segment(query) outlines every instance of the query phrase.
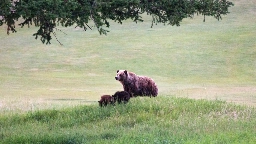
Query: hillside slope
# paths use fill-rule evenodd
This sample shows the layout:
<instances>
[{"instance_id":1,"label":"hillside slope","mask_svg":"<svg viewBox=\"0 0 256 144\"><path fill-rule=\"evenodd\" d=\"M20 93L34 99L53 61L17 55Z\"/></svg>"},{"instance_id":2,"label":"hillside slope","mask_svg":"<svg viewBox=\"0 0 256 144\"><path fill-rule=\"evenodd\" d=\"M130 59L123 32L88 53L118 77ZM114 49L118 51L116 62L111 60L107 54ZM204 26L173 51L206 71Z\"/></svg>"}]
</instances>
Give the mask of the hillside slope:
<instances>
[{"instance_id":1,"label":"hillside slope","mask_svg":"<svg viewBox=\"0 0 256 144\"><path fill-rule=\"evenodd\" d=\"M162 96L154 98L142 97L133 98L128 104L124 105L109 106L101 109L98 105L81 106L60 110L49 110L30 112L25 114L9 115L0 115L0 122L1 129L0 134L0 143L74 143L102 144L111 143L121 144L122 143L167 143L228 143L232 144L236 143L253 144L256 140L256 109L254 108L239 106L220 101L195 100L184 98L179 98Z\"/></svg>"}]
</instances>

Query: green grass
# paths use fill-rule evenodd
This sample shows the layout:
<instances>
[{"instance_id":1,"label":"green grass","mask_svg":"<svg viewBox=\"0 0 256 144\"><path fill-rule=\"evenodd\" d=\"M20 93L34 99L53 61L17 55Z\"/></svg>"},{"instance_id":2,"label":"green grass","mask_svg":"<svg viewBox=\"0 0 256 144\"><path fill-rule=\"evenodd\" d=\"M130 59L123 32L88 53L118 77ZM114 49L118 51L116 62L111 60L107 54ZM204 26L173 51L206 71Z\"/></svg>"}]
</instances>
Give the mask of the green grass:
<instances>
[{"instance_id":1,"label":"green grass","mask_svg":"<svg viewBox=\"0 0 256 144\"><path fill-rule=\"evenodd\" d=\"M16 114L7 116L1 116L0 119L1 130L0 139L2 143L96 143L173 143L242 143L251 144L256 141L256 133L255 129L256 121L256 109L242 106L238 106L221 101L194 100L185 98L180 98L161 96L162 97L150 98L146 97L142 98L133 98L128 104L124 105L109 106L103 109L97 105L81 106L59 110L52 110L36 111L23 114Z\"/></svg>"},{"instance_id":2,"label":"green grass","mask_svg":"<svg viewBox=\"0 0 256 144\"><path fill-rule=\"evenodd\" d=\"M134 72L140 75L145 75L154 79L158 85L160 94L165 95L173 95L181 97L212 99L221 99L227 101L234 101L234 96L239 97L238 104L255 105L256 101L256 68L255 64L256 50L256 44L255 5L255 1L235 0L235 6L230 9L231 13L223 17L223 20L219 21L210 17L206 17L206 22L203 22L203 17L197 15L192 19L186 19L182 22L180 27L165 26L159 24L151 28L151 18L145 15L145 22L136 24L128 20L121 25L113 22L111 23L110 32L107 36L99 35L96 29L85 31L81 29L72 27L66 28L60 27L67 35L57 31L58 38L65 46L60 46L54 38L51 45L43 45L40 40L35 40L32 34L38 29L33 27L29 28L21 28L17 27L18 32L14 34L6 35L5 27L0 28L0 91L1 95L0 112L24 111L72 106L80 104L89 104L99 99L100 95L107 94L111 94L118 90L122 89L121 84L113 79L117 69L126 69Z\"/></svg>"},{"instance_id":3,"label":"green grass","mask_svg":"<svg viewBox=\"0 0 256 144\"><path fill-rule=\"evenodd\" d=\"M18 33L6 35L6 27L1 27L0 32L0 143L150 143L252 143L256 141L255 135L256 77L256 40L255 0L234 0L235 6L230 9L230 13L220 21L207 17L205 23L202 16L196 16L192 19L185 19L179 27L164 26L159 24L150 29L151 24L150 17L145 15L145 22L136 24L128 20L121 25L111 22L110 32L107 36L99 35L96 29L85 31L75 27L64 28L60 27L67 35L57 32L58 39L65 45L60 45L53 39L51 45L43 45L39 40L35 40L32 34L38 29L34 27L26 28L17 27ZM159 96L155 98L140 98L132 99L130 103L114 107L100 108L97 103L102 94L111 94L122 89L122 85L114 79L117 69L126 69L140 75L145 75L155 79L159 89ZM229 104L231 102L239 105Z\"/></svg>"}]
</instances>

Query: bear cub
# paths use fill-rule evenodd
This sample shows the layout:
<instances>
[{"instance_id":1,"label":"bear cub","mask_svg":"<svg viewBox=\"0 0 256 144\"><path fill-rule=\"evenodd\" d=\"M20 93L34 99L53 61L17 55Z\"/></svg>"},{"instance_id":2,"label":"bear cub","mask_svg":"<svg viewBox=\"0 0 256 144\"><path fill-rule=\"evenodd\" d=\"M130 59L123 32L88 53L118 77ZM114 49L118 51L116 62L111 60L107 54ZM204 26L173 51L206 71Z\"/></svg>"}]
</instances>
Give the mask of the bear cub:
<instances>
[{"instance_id":1,"label":"bear cub","mask_svg":"<svg viewBox=\"0 0 256 144\"><path fill-rule=\"evenodd\" d=\"M117 101L119 104L123 102L125 104L129 101L130 97L130 94L128 92L124 91L118 91L113 95L112 96L114 99L114 103Z\"/></svg>"},{"instance_id":2,"label":"bear cub","mask_svg":"<svg viewBox=\"0 0 256 144\"><path fill-rule=\"evenodd\" d=\"M100 101L97 102L99 102L99 106L103 107L101 106L108 106L106 105L110 104L114 105L115 101L114 103L114 98L112 96L108 95L102 95Z\"/></svg>"}]
</instances>

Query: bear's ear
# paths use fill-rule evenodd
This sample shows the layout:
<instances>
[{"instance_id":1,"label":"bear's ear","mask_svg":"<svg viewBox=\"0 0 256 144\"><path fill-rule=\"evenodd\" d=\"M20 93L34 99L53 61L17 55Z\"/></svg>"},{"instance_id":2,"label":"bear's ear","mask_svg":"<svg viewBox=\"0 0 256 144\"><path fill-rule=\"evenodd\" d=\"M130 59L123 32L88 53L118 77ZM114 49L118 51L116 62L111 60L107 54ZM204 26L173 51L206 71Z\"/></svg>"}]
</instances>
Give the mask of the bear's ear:
<instances>
[{"instance_id":1,"label":"bear's ear","mask_svg":"<svg viewBox=\"0 0 256 144\"><path fill-rule=\"evenodd\" d=\"M119 71L120 70L117 70L117 74Z\"/></svg>"},{"instance_id":2,"label":"bear's ear","mask_svg":"<svg viewBox=\"0 0 256 144\"><path fill-rule=\"evenodd\" d=\"M127 72L127 70L126 70L123 72L127 75L128 75Z\"/></svg>"}]
</instances>

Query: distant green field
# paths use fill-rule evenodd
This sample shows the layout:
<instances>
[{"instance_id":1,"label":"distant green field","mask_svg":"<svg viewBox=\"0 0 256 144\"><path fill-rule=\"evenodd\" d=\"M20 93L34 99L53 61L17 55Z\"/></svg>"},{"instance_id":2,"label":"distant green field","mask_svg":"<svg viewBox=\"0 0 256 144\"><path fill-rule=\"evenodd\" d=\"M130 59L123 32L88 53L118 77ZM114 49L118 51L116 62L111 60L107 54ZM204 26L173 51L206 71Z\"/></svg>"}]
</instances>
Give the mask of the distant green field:
<instances>
[{"instance_id":1,"label":"distant green field","mask_svg":"<svg viewBox=\"0 0 256 144\"><path fill-rule=\"evenodd\" d=\"M60 27L67 35L61 32L57 32L58 39L65 45L62 46L53 38L51 45L43 45L40 40L35 40L32 34L38 30L34 27L26 28L17 28L18 32L10 35L6 35L6 27L1 27L0 33L0 113L31 111L45 109L56 109L83 104L95 104L102 94L112 94L118 90L122 90L121 84L114 79L117 69L124 69L134 72L139 75L145 75L154 79L159 87L159 96L164 95L212 100L216 99L254 106L256 105L256 17L255 9L256 2L252 0L234 0L235 6L230 9L231 13L226 16L220 21L210 17L206 17L206 22L203 22L203 16L196 16L192 19L186 19L182 22L180 27L158 24L151 28L151 20L149 16L145 15L145 22L136 24L129 20L123 23L122 25L112 22L107 36L103 35L99 35L98 31L94 28L85 32L83 29L71 27L67 28Z\"/></svg>"}]
</instances>

